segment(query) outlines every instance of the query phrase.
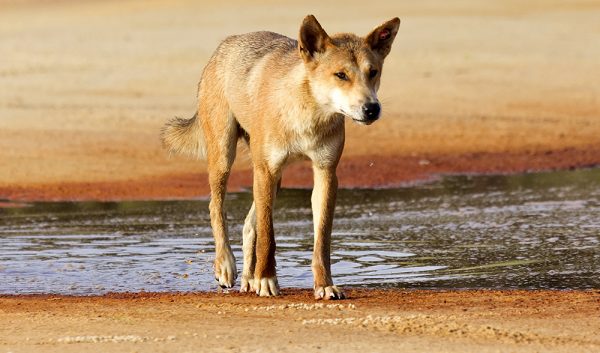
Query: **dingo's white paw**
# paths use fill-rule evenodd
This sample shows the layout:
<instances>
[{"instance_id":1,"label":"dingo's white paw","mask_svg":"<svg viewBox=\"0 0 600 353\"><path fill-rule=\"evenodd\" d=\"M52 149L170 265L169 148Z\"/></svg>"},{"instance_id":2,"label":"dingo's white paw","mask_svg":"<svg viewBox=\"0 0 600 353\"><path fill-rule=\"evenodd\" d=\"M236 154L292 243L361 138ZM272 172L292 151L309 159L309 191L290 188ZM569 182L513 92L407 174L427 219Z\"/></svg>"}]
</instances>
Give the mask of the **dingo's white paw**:
<instances>
[{"instance_id":1,"label":"dingo's white paw","mask_svg":"<svg viewBox=\"0 0 600 353\"><path fill-rule=\"evenodd\" d=\"M242 275L241 281L240 292L250 292L253 290L254 286L254 279L249 277L245 275Z\"/></svg>"},{"instance_id":2,"label":"dingo's white paw","mask_svg":"<svg viewBox=\"0 0 600 353\"><path fill-rule=\"evenodd\" d=\"M331 285L333 286L324 286L326 287L321 286L315 287L314 293L315 299L323 299L327 300L334 299L332 300L339 299L344 299L345 297L344 293L336 286Z\"/></svg>"},{"instance_id":3,"label":"dingo's white paw","mask_svg":"<svg viewBox=\"0 0 600 353\"><path fill-rule=\"evenodd\" d=\"M264 297L273 296L277 296L281 293L279 291L279 287L276 276L272 277L264 278L254 278L254 287L255 291L259 296Z\"/></svg>"},{"instance_id":4,"label":"dingo's white paw","mask_svg":"<svg viewBox=\"0 0 600 353\"><path fill-rule=\"evenodd\" d=\"M231 251L223 251L215 260L214 266L215 272L215 278L219 284L223 288L231 288L234 284L237 277L237 271L235 262L235 258Z\"/></svg>"}]
</instances>

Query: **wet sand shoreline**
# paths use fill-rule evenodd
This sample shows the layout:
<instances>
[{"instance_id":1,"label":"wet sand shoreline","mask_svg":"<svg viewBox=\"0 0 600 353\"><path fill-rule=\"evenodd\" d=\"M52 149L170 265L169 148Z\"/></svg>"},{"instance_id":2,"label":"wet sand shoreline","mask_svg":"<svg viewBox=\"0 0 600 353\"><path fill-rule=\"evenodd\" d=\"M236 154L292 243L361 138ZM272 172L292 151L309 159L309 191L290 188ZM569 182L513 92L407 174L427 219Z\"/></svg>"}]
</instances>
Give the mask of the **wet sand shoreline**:
<instances>
[{"instance_id":1,"label":"wet sand shoreline","mask_svg":"<svg viewBox=\"0 0 600 353\"><path fill-rule=\"evenodd\" d=\"M579 291L515 290L456 290L448 291L347 289L350 299L339 301L315 301L310 290L284 289L283 296L275 298L259 298L251 294L229 293L118 293L85 297L50 295L0 296L0 321L8 324L0 326L0 346L9 350L81 352L108 350L115 352L146 351L151 352L168 351L282 351L293 352L336 349L351 352L374 350L385 352L410 351L453 352L493 352L506 350L524 352L592 352L600 349L597 333L600 329L600 292L596 290Z\"/></svg>"},{"instance_id":2,"label":"wet sand shoreline","mask_svg":"<svg viewBox=\"0 0 600 353\"><path fill-rule=\"evenodd\" d=\"M475 153L460 155L440 155L398 156L380 155L343 157L338 168L338 175L341 188L391 188L433 180L441 175L456 174L511 174L595 167L600 165L600 145L586 147L585 149L569 148L537 152L505 153ZM42 201L109 201L189 199L209 196L209 191L206 174L202 172L196 173L176 174L123 181L62 182L48 184L0 185L0 199L12 202L0 204L0 207L11 206L11 203ZM290 188L312 188L312 171L308 162L299 162L286 168L283 178L283 186ZM252 171L247 169L237 169L232 173L228 186L229 191L250 190L252 183Z\"/></svg>"}]
</instances>

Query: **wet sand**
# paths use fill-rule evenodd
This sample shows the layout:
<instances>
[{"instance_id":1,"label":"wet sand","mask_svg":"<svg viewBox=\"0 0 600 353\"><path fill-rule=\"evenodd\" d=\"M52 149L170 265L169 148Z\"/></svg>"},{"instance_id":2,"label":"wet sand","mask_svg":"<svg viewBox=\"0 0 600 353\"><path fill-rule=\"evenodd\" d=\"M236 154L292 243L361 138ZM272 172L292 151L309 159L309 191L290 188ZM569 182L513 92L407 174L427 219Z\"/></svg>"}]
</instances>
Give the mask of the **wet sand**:
<instances>
[{"instance_id":1,"label":"wet sand","mask_svg":"<svg viewBox=\"0 0 600 353\"><path fill-rule=\"evenodd\" d=\"M348 301L314 302L309 291L287 289L282 297L265 299L248 294L195 293L191 294L116 294L99 297L32 296L0 297L0 348L5 351L120 352L208 351L213 352L305 352L310 351L381 352L596 352L600 349L600 339L597 334L600 330L600 291L426 291L350 290Z\"/></svg>"},{"instance_id":2,"label":"wet sand","mask_svg":"<svg viewBox=\"0 0 600 353\"><path fill-rule=\"evenodd\" d=\"M394 14L403 20L394 48L386 62L380 94L384 107L384 118L369 127L348 123L346 148L340 167L340 182L343 187L383 187L433 177L439 173L495 173L583 167L600 164L600 88L595 79L600 48L592 45L600 29L600 1L539 1L531 2L429 1L414 3L385 2L372 7L358 1L343 2L345 16L339 17L341 3L305 2L280 8L267 1L214 3L157 0L140 3L121 1L0 1L0 50L3 54L0 97L0 199L23 200L87 200L191 198L208 194L203 163L166 155L159 143L159 129L170 116L192 116L195 105L195 89L201 70L219 41L229 34L267 29L294 36L303 15L313 12L330 32L345 31L364 33ZM309 186L312 178L307 164L293 167L284 175L284 186ZM229 185L235 190L252 185L248 158L240 158Z\"/></svg>"},{"instance_id":3,"label":"wet sand","mask_svg":"<svg viewBox=\"0 0 600 353\"><path fill-rule=\"evenodd\" d=\"M446 174L495 174L518 173L552 170L568 170L578 168L597 166L600 162L600 145L584 149L570 148L537 152L487 153L471 153L462 155L440 154L427 154L411 156L372 155L366 156L343 157L338 169L338 175L342 188L381 188L401 186L417 182L426 182ZM0 187L0 198L17 201L55 201L70 200L77 201L96 200L101 201L187 199L207 196L210 191L207 181L207 176L205 172L183 173L148 177L133 180L99 181L78 181L68 182L19 184ZM301 162L288 166L283 175L283 187L312 188L312 171L309 163ZM231 175L229 181L229 191L240 191L250 189L252 184L252 171L241 167ZM10 208L17 203L4 204Z\"/></svg>"}]
</instances>

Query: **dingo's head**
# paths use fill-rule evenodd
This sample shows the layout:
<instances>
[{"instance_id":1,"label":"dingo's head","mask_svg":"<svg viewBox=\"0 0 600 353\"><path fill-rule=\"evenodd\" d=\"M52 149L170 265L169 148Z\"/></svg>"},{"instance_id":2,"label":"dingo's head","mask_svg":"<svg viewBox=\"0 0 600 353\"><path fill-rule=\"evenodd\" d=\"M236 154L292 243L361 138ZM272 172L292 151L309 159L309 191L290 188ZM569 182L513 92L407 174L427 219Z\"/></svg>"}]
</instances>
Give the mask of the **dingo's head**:
<instances>
[{"instance_id":1,"label":"dingo's head","mask_svg":"<svg viewBox=\"0 0 600 353\"><path fill-rule=\"evenodd\" d=\"M309 15L304 20L300 29L298 45L300 54L307 69L309 85L316 102L328 113L340 113L362 124L370 124L379 118L381 109L377 96L384 59L389 53L401 21L397 18L392 19L377 27L364 38L345 33L328 36L314 16Z\"/></svg>"}]
</instances>

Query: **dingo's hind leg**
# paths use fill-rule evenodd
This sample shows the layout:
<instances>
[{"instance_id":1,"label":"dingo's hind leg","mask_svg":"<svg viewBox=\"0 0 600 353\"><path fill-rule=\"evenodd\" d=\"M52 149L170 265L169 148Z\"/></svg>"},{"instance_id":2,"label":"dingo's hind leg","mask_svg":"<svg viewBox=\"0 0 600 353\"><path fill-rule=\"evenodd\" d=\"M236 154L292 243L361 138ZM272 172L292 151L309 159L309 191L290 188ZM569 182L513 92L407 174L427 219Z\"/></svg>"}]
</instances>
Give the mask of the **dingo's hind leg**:
<instances>
[{"instance_id":1,"label":"dingo's hind leg","mask_svg":"<svg viewBox=\"0 0 600 353\"><path fill-rule=\"evenodd\" d=\"M230 289L234 285L237 273L235 258L231 249L226 222L226 214L224 210L224 202L229 174L236 155L236 149L238 136L238 125L229 107L220 90L213 87L207 87L206 82L202 82L200 86L199 99L200 97L199 112L206 144L209 181L211 192L211 198L209 206L210 211L211 225L215 242L215 260L214 265L215 277L221 287Z\"/></svg>"},{"instance_id":2,"label":"dingo's hind leg","mask_svg":"<svg viewBox=\"0 0 600 353\"><path fill-rule=\"evenodd\" d=\"M254 274L256 259L256 219L255 204L254 201L245 220L243 231L243 267L240 290L242 292L249 292L254 290L253 281L254 283Z\"/></svg>"},{"instance_id":3,"label":"dingo's hind leg","mask_svg":"<svg viewBox=\"0 0 600 353\"><path fill-rule=\"evenodd\" d=\"M233 286L237 275L237 271L234 256L231 249L226 222L226 214L224 211L224 200L226 193L227 182L232 164L234 160L237 137L235 129L231 132L227 131L221 136L222 140L217 143L212 143L208 140L208 163L209 183L211 191L211 198L209 207L210 211L211 224L215 243L215 261L214 265L215 277L221 287L225 287L229 288Z\"/></svg>"}]
</instances>

